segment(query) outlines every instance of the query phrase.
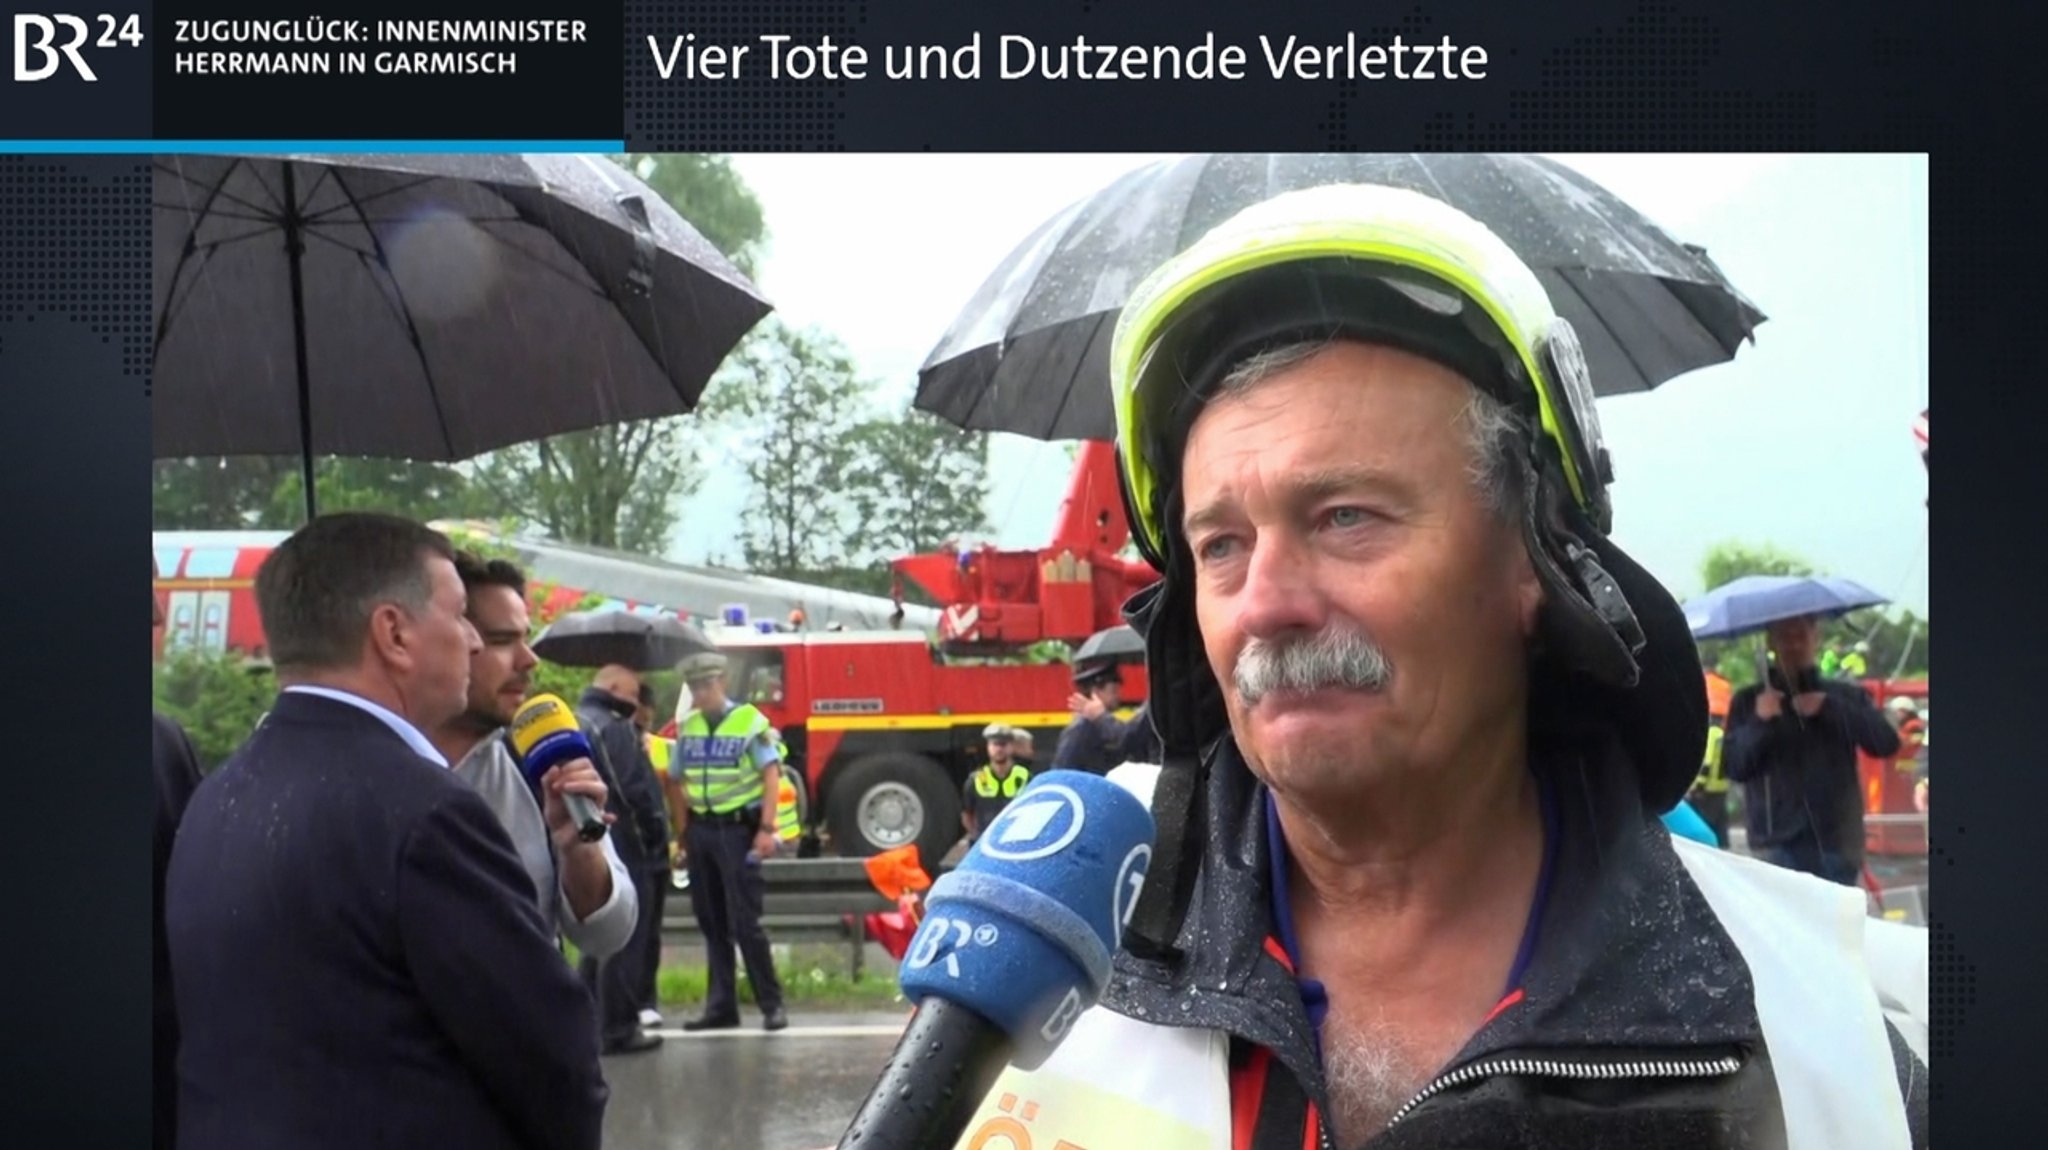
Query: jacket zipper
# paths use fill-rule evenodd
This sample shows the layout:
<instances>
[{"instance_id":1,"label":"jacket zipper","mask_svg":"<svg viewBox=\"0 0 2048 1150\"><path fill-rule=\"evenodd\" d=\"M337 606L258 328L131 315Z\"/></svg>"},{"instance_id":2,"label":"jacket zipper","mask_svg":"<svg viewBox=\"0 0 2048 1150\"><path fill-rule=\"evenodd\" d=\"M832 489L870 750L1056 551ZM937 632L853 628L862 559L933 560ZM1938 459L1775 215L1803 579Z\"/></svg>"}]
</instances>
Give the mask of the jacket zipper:
<instances>
[{"instance_id":1,"label":"jacket zipper","mask_svg":"<svg viewBox=\"0 0 2048 1150\"><path fill-rule=\"evenodd\" d=\"M1503 1074L1570 1079L1593 1080L1638 1078L1697 1078L1720 1077L1736 1073L1742 1064L1738 1057L1731 1055L1715 1059L1576 1063L1512 1057L1479 1061L1444 1074L1424 1087L1387 1122L1390 1129L1424 1102L1445 1090L1491 1076Z\"/></svg>"}]
</instances>

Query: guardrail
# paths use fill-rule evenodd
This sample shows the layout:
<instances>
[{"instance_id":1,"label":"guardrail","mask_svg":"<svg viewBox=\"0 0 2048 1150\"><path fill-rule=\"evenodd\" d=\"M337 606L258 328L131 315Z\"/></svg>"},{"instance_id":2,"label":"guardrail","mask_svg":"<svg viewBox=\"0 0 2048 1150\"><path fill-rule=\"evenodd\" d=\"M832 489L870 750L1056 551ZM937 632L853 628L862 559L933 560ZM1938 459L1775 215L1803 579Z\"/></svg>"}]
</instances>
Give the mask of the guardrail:
<instances>
[{"instance_id":1,"label":"guardrail","mask_svg":"<svg viewBox=\"0 0 2048 1150\"><path fill-rule=\"evenodd\" d=\"M863 915L897 909L873 888L861 858L770 860L762 864L765 883L763 926L772 941L841 941L849 945L851 970L857 977L862 970L866 939ZM664 936L700 937L687 891L671 890L664 908L662 924Z\"/></svg>"},{"instance_id":2,"label":"guardrail","mask_svg":"<svg viewBox=\"0 0 2048 1150\"><path fill-rule=\"evenodd\" d=\"M1928 815L1917 813L1865 815L1867 865L1880 888L1873 894L1874 912L1887 920L1925 926L1928 922L1929 884L1926 871L1929 854Z\"/></svg>"},{"instance_id":3,"label":"guardrail","mask_svg":"<svg viewBox=\"0 0 2048 1150\"><path fill-rule=\"evenodd\" d=\"M1904 814L1873 814L1865 816L1866 852L1871 855L1888 856L1925 856L1928 852L1928 816L1920 813Z\"/></svg>"}]
</instances>

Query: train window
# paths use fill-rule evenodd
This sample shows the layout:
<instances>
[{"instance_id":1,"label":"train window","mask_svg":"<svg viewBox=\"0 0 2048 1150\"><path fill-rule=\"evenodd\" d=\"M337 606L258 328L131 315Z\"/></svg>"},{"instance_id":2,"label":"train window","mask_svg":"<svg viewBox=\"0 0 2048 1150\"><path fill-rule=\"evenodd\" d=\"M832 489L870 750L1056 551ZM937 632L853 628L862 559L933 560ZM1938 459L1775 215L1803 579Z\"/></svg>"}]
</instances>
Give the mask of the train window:
<instances>
[{"instance_id":1,"label":"train window","mask_svg":"<svg viewBox=\"0 0 2048 1150\"><path fill-rule=\"evenodd\" d=\"M166 629L166 649L180 649L196 645L198 629L198 596L191 592L171 592L168 597L170 601L169 623Z\"/></svg>"},{"instance_id":2,"label":"train window","mask_svg":"<svg viewBox=\"0 0 2048 1150\"><path fill-rule=\"evenodd\" d=\"M230 594L223 591L209 591L201 594L201 622L199 644L202 649L214 652L225 652L227 645L228 617L230 605Z\"/></svg>"}]
</instances>

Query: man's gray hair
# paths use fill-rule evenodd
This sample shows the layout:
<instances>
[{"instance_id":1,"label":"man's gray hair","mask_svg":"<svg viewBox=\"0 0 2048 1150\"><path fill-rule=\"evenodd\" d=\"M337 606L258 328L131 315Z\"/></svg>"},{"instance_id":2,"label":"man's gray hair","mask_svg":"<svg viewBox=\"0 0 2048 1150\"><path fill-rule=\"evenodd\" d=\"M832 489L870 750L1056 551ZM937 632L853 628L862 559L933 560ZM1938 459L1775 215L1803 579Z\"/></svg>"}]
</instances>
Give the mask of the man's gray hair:
<instances>
[{"instance_id":1,"label":"man's gray hair","mask_svg":"<svg viewBox=\"0 0 2048 1150\"><path fill-rule=\"evenodd\" d=\"M344 512L319 517L290 536L267 556L255 579L255 597L270 656L279 671L330 670L351 666L360 657L372 614L381 603L394 603L415 614L428 608L433 590L427 563L431 557L453 560L456 552L444 535L413 520L374 512Z\"/></svg>"},{"instance_id":2,"label":"man's gray hair","mask_svg":"<svg viewBox=\"0 0 2048 1150\"><path fill-rule=\"evenodd\" d=\"M1511 520L1520 514L1522 497L1518 454L1526 433L1525 419L1506 404L1468 381L1471 397L1459 416L1467 434L1470 453L1468 472L1483 503L1496 514ZM1259 351L1235 364L1222 379L1213 398L1243 395L1279 373L1298 365L1333 346L1336 340L1304 340Z\"/></svg>"}]
</instances>

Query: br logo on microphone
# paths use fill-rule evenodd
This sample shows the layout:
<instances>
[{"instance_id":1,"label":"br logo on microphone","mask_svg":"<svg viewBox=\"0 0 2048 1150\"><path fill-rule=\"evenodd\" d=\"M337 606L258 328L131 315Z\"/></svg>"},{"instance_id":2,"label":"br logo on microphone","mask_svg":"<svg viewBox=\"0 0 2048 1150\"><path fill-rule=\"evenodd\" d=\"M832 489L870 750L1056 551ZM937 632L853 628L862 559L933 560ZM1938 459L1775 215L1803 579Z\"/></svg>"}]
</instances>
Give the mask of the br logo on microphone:
<instances>
[{"instance_id":1,"label":"br logo on microphone","mask_svg":"<svg viewBox=\"0 0 2048 1150\"><path fill-rule=\"evenodd\" d=\"M1009 861L1032 861L1057 854L1078 839L1085 824L1085 808L1080 796L1071 788L1058 784L1047 784L1028 790L998 816L978 845L982 854L991 858Z\"/></svg>"},{"instance_id":2,"label":"br logo on microphone","mask_svg":"<svg viewBox=\"0 0 2048 1150\"><path fill-rule=\"evenodd\" d=\"M66 62L85 82L97 82L98 77L80 50L88 46L98 48L139 47L143 41L138 14L129 14L125 18L103 13L88 17L66 14L15 14L13 25L13 80L33 83L53 77ZM95 41L93 26L100 28Z\"/></svg>"}]
</instances>

